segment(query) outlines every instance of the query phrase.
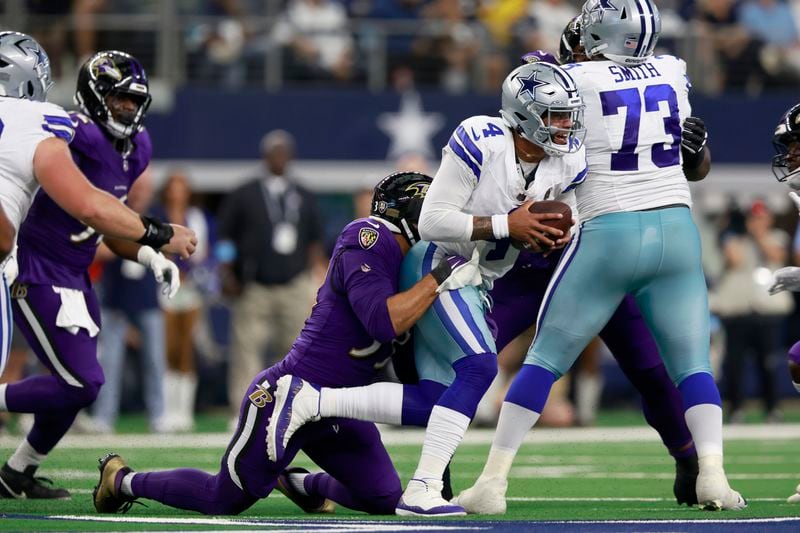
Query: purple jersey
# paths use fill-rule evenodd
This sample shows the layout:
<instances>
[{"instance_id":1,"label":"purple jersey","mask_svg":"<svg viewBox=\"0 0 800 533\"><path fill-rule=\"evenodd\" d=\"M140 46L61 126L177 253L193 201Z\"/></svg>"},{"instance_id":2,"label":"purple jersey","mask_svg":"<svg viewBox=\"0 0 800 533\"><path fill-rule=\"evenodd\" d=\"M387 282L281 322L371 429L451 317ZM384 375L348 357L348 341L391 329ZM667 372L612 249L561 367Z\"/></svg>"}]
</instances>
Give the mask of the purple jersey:
<instances>
[{"instance_id":1,"label":"purple jersey","mask_svg":"<svg viewBox=\"0 0 800 533\"><path fill-rule=\"evenodd\" d=\"M371 383L375 376L375 370L391 356L391 342L395 334L389 315L386 300L398 292L398 279L403 255L394 235L384 224L372 219L358 219L349 224L341 233L336 243L325 281L318 292L316 303L299 336L287 356L275 366L281 374L292 374L319 385L340 387L357 386Z\"/></svg>"},{"instance_id":2,"label":"purple jersey","mask_svg":"<svg viewBox=\"0 0 800 533\"><path fill-rule=\"evenodd\" d=\"M100 237L96 232L62 210L41 188L36 194L26 219L20 229L18 243L19 281L30 284L42 284L84 290L88 290L91 284L87 270L93 260ZM113 141L103 132L102 128L84 115L72 113L71 118L77 125L70 149L74 160L80 169L95 186L119 198L124 201L133 182L145 169L151 160L152 150L149 134L144 130L132 137L132 151L125 157L115 149Z\"/></svg>"}]
</instances>

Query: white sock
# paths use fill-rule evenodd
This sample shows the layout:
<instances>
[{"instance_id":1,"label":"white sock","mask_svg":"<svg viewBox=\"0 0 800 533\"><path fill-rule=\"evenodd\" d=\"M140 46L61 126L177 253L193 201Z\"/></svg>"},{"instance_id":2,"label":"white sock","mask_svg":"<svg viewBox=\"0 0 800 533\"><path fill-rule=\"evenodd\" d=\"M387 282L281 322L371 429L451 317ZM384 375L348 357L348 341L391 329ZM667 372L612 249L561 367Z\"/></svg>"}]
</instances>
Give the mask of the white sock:
<instances>
[{"instance_id":1,"label":"white sock","mask_svg":"<svg viewBox=\"0 0 800 533\"><path fill-rule=\"evenodd\" d=\"M132 472L125 475L122 480L120 486L120 490L125 496L135 497L132 490L132 481L136 473Z\"/></svg>"},{"instance_id":2,"label":"white sock","mask_svg":"<svg viewBox=\"0 0 800 533\"><path fill-rule=\"evenodd\" d=\"M9 467L18 472L22 472L29 466L33 465L38 467L46 457L46 454L42 454L38 452L31 446L26 438L22 442L11 457L7 461Z\"/></svg>"},{"instance_id":3,"label":"white sock","mask_svg":"<svg viewBox=\"0 0 800 533\"><path fill-rule=\"evenodd\" d=\"M320 392L320 416L325 417L340 417L373 422L400 425L402 420L403 390L403 384L380 382L368 386L347 388L322 388Z\"/></svg>"},{"instance_id":4,"label":"white sock","mask_svg":"<svg viewBox=\"0 0 800 533\"><path fill-rule=\"evenodd\" d=\"M0 411L7 412L8 408L6 402L6 394L7 384L3 383L5 384L0 384Z\"/></svg>"},{"instance_id":5,"label":"white sock","mask_svg":"<svg viewBox=\"0 0 800 533\"><path fill-rule=\"evenodd\" d=\"M303 495L308 496L308 494L304 486L304 479L310 474L302 473L294 473L287 476L289 482L293 489Z\"/></svg>"},{"instance_id":6,"label":"white sock","mask_svg":"<svg viewBox=\"0 0 800 533\"><path fill-rule=\"evenodd\" d=\"M470 423L470 419L465 415L459 412L436 404L431 413L426 432L420 460L416 471L413 477L417 479L434 479L441 480L445 469L462 439Z\"/></svg>"},{"instance_id":7,"label":"white sock","mask_svg":"<svg viewBox=\"0 0 800 533\"><path fill-rule=\"evenodd\" d=\"M690 408L685 411L685 419L692 436L699 459L705 456L718 456L722 457L723 453L722 428L722 410L720 406L713 404L699 404Z\"/></svg>"},{"instance_id":8,"label":"white sock","mask_svg":"<svg viewBox=\"0 0 800 533\"><path fill-rule=\"evenodd\" d=\"M576 388L576 415L579 421L585 425L593 423L595 421L603 389L603 378L601 374L593 374L586 372L582 372L577 375L575 382Z\"/></svg>"},{"instance_id":9,"label":"white sock","mask_svg":"<svg viewBox=\"0 0 800 533\"><path fill-rule=\"evenodd\" d=\"M507 478L515 456L527 433L538 420L541 414L511 402L503 402L495 434L486 464L480 477L496 477Z\"/></svg>"}]
</instances>

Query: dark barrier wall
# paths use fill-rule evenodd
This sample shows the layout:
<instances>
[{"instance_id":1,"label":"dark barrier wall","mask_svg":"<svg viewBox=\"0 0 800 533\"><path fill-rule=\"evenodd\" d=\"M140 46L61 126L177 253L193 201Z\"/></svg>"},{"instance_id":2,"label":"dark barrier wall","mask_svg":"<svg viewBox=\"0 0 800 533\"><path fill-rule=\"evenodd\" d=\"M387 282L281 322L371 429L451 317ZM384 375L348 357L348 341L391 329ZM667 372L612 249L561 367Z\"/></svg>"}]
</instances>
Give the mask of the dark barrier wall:
<instances>
[{"instance_id":1,"label":"dark barrier wall","mask_svg":"<svg viewBox=\"0 0 800 533\"><path fill-rule=\"evenodd\" d=\"M379 122L388 131L404 130L404 134L393 137L399 151L426 146L436 157L457 124L466 117L479 114L497 115L500 97L466 95L457 96L440 93L423 93L418 98L389 93L375 95L364 91L295 89L277 93L249 91L226 92L218 89L186 88L177 92L174 109L166 114L151 113L146 122L154 140L155 157L171 159L199 158L218 159L251 159L258 156L258 142L265 132L274 128L286 128L298 138L298 159L316 159L379 160L388 157L391 146L390 136L381 129ZM725 95L713 98L693 96L694 114L705 119L710 131L710 145L716 162L735 163L763 163L772 156L771 134L783 111L800 100L800 92L758 98L736 95Z\"/></svg>"}]
</instances>

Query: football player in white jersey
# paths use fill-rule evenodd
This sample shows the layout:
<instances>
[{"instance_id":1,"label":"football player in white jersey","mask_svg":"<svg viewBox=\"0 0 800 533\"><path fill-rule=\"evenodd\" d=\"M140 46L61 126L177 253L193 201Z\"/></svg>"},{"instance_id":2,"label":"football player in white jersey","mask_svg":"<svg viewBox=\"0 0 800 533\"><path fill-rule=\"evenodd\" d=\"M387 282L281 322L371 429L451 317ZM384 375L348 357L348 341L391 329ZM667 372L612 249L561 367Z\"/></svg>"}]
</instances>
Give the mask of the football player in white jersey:
<instances>
[{"instance_id":1,"label":"football player in white jersey","mask_svg":"<svg viewBox=\"0 0 800 533\"><path fill-rule=\"evenodd\" d=\"M68 145L74 134L74 127L68 114L59 106L46 102L47 93L52 85L48 56L36 41L27 35L15 32L1 32L0 37L0 205L10 221L10 229L15 235L26 215L35 192L40 185L52 199L69 214L103 234L143 244L188 258L195 249L196 239L193 232L185 227L167 224L135 213L113 196L93 186L74 163ZM50 498L67 496L66 490L46 488L34 475L36 466L17 473L21 482L13 488L0 478L0 497ZM13 280L6 278L5 272L15 271L14 264L7 264L0 288L2 300L0 304L2 323L0 331L0 374L5 366L10 345L11 323L8 287ZM29 465L38 465L44 457L25 440L14 455L25 454ZM0 411L7 410L5 386L0 386ZM0 235L8 233L0 218Z\"/></svg>"},{"instance_id":2,"label":"football player in white jersey","mask_svg":"<svg viewBox=\"0 0 800 533\"><path fill-rule=\"evenodd\" d=\"M698 452L699 472L696 485L698 503L705 509L742 509L747 504L740 494L730 488L723 467L721 399L709 365L709 317L707 290L701 265L699 236L690 215L691 198L686 180L702 179L708 172L711 157L704 141L681 144L682 125L690 114L685 62L672 56L652 56L662 21L652 0L588 0L581 10L581 40L590 61L564 66L574 79L586 105L588 176L576 193L581 226L563 256L549 286L537 321L539 328L525 362L505 398L489 458L476 484L458 496L458 503L475 512L504 511L506 482L514 457L530 427L537 422L553 382L566 373L588 342L599 332L626 294L633 294L656 341L666 367L683 398L686 421Z\"/></svg>"},{"instance_id":3,"label":"football player in white jersey","mask_svg":"<svg viewBox=\"0 0 800 533\"><path fill-rule=\"evenodd\" d=\"M569 75L556 65L537 63L520 66L503 81L501 117L477 116L466 119L456 129L443 151L442 162L423 203L419 226L421 238L405 258L401 272L400 288L408 287L436 268L446 255L459 255L477 260L483 280L482 289L463 282L458 290L445 290L414 328L414 354L420 381L419 387L388 383L349 389L316 389L309 385L291 389L278 382L275 405L284 405L277 416L273 416L269 427L286 426L285 441L305 422L335 415L392 424L427 425L427 431L419 464L395 510L401 515L442 516L465 514L465 510L441 497L443 472L465 432L479 401L497 373L496 346L485 317L486 307L485 290L512 267L519 252L512 242L537 250L564 246L571 237L542 223L560 214L532 214L528 208L534 200L557 199L574 205L574 190L586 177L582 122L583 104Z\"/></svg>"}]
</instances>

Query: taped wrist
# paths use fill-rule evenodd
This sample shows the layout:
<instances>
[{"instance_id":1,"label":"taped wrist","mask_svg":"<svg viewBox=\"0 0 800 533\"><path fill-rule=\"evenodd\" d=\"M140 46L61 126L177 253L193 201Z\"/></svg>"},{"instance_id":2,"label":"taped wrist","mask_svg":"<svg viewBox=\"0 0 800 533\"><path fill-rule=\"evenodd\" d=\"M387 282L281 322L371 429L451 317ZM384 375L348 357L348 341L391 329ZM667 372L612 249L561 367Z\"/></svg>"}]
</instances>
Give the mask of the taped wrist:
<instances>
[{"instance_id":1,"label":"taped wrist","mask_svg":"<svg viewBox=\"0 0 800 533\"><path fill-rule=\"evenodd\" d=\"M163 223L156 218L139 215L145 229L145 233L137 242L145 246L149 246L157 250L169 242L174 234L174 230L170 224Z\"/></svg>"},{"instance_id":2,"label":"taped wrist","mask_svg":"<svg viewBox=\"0 0 800 533\"><path fill-rule=\"evenodd\" d=\"M431 274L437 283L437 285L441 285L450 275L452 272L452 268L450 264L447 260L443 258L435 268L431 270L430 274Z\"/></svg>"},{"instance_id":3,"label":"taped wrist","mask_svg":"<svg viewBox=\"0 0 800 533\"><path fill-rule=\"evenodd\" d=\"M705 146L695 153L693 153L686 149L685 147L681 146L681 150L683 158L683 167L690 169L695 169L699 167L702 163L704 159L705 155Z\"/></svg>"}]
</instances>

